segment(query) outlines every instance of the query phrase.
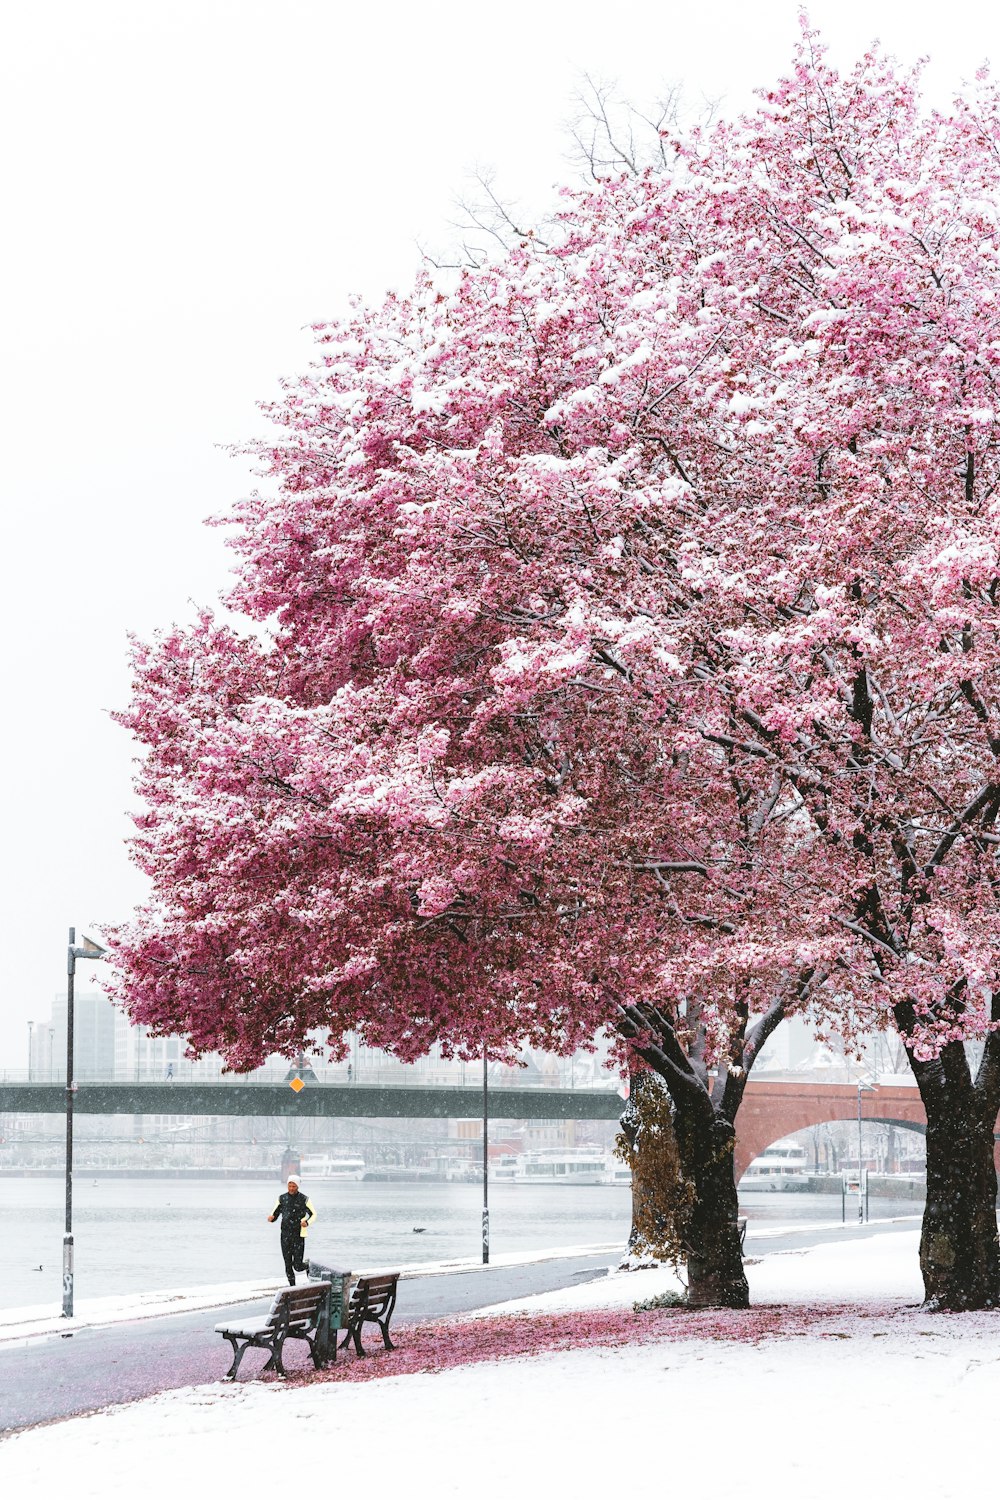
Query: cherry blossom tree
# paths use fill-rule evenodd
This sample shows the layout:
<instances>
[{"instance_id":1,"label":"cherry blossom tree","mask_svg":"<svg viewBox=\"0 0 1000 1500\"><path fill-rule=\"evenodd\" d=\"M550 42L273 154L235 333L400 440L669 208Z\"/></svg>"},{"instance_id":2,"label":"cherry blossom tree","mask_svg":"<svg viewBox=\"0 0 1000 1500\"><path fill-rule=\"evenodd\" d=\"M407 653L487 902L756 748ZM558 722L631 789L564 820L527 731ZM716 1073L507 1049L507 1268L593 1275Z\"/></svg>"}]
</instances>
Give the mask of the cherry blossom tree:
<instances>
[{"instance_id":1,"label":"cherry blossom tree","mask_svg":"<svg viewBox=\"0 0 1000 1500\"><path fill-rule=\"evenodd\" d=\"M714 629L710 678L727 727L714 733L748 780L779 778L805 842L826 852L811 869L831 919L850 939L828 975L837 1019L850 1035L858 1017L895 1025L907 1049L928 1116L928 1194L920 1254L928 1303L947 1308L994 1306L1000 1301L993 1138L1000 1097L1000 987L996 943L999 774L997 409L1000 110L988 78L946 115L920 115L917 84L874 55L843 81L828 68L807 31L795 77L768 97L750 132L721 130L692 167L746 238L720 237L718 320L730 363L726 422L718 387L706 392L717 450L711 496L687 542L686 563ZM972 1076L963 1042L983 1041L982 1062Z\"/></svg>"},{"instance_id":2,"label":"cherry blossom tree","mask_svg":"<svg viewBox=\"0 0 1000 1500\"><path fill-rule=\"evenodd\" d=\"M541 263L528 251L443 300L432 286L321 334L322 363L274 409L284 437L265 457L281 488L278 504L256 498L241 509L238 545L247 561L232 603L273 632L266 640L203 619L136 651L136 694L127 722L149 749L139 786L148 805L134 848L158 899L116 942L128 1007L149 1026L186 1031L196 1049L219 1047L238 1069L324 1028L335 1050L348 1029L406 1059L439 1045L501 1056L523 1042L566 1052L610 1026L667 1081L683 1126L678 1133L686 1170L699 1189L690 1232L692 1300L746 1304L732 1166L735 1116L751 1062L788 1007L803 1004L816 940L792 931L794 898L786 898L786 931L771 916L777 897L753 903L753 887L782 866L789 822L731 775L730 756L678 717L689 668L675 653L675 628L660 612L668 571L655 554L683 487L551 436L545 415L559 390L568 339L594 338L602 309L579 307L580 332L565 326L539 366L539 339L548 342L545 292L576 299L562 259ZM746 889L730 881L732 851L773 845L745 863Z\"/></svg>"},{"instance_id":3,"label":"cherry blossom tree","mask_svg":"<svg viewBox=\"0 0 1000 1500\"><path fill-rule=\"evenodd\" d=\"M113 936L120 994L134 1017L246 1067L323 1029L335 1054L349 1029L409 1060L430 1048L509 1058L521 1042L568 1052L609 1028L668 1088L679 1154L695 1190L687 1250L692 1301L746 1305L731 1162L736 1118L749 1068L783 1016L811 1007L822 1030L895 1025L907 1048L928 1113L928 1204L920 1255L929 1300L940 1306L993 1306L1000 1294L991 1139L1000 1099L1000 988L994 944L998 834L996 400L1000 107L988 79L946 116L920 112L918 82L874 51L840 78L806 26L793 70L749 118L666 139L673 167L621 175L564 198L557 236L518 244L497 261L317 328L317 360L271 407L276 437L258 452L268 484L233 514L241 572L227 604L250 623L242 632L209 616L136 648L134 703L122 718L145 747L135 857L153 880L152 903ZM966 1039L986 1042L975 1079L964 1060Z\"/></svg>"},{"instance_id":4,"label":"cherry blossom tree","mask_svg":"<svg viewBox=\"0 0 1000 1500\"><path fill-rule=\"evenodd\" d=\"M568 1052L610 1026L671 1089L685 1174L697 1187L688 1245L691 1298L701 1304L746 1305L733 1174L734 1120L753 1059L784 1014L805 1001L807 943L762 927L747 893L732 887L727 873L735 829L754 848L772 834L766 808L740 798L715 747L666 735L664 709L619 672L592 666L592 652L537 632L547 658L537 676L496 672L512 624L521 653L530 647L514 590L527 548L535 587L548 564L523 516L516 546L499 548L488 578L464 539L465 525L501 522L492 485L487 511L467 511L455 538L457 578L443 587L444 550L426 546L426 513L409 549L396 550L397 506L385 533L397 564L383 572L372 553L373 527L363 530L365 577L378 580L380 639L345 629L352 653L343 682L317 676L323 649L267 648L209 620L137 651L137 689L129 723L149 747L141 786L148 804L134 848L154 881L158 902L116 937L126 1003L153 1028L186 1031L196 1049L220 1047L235 1068L251 1067L276 1048L294 1054L310 1032L324 1029L335 1052L347 1030L410 1060L437 1043L465 1055L509 1056L522 1043ZM417 655L431 658L418 679L413 672ZM784 843L787 822L778 821L773 840ZM467 603L473 585L480 591L474 616ZM357 556L345 571L360 578Z\"/></svg>"}]
</instances>

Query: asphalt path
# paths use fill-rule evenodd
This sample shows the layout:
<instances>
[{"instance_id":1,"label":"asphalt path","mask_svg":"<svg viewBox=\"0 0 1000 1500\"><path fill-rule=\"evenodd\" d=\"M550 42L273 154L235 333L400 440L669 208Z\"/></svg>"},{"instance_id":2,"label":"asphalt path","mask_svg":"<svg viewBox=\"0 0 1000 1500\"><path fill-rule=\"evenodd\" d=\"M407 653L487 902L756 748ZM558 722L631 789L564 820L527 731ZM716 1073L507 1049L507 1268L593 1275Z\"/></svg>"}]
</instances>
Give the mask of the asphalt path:
<instances>
[{"instance_id":1,"label":"asphalt path","mask_svg":"<svg viewBox=\"0 0 1000 1500\"><path fill-rule=\"evenodd\" d=\"M863 1225L849 1219L844 1223L805 1225L782 1232L777 1226L772 1227L765 1221L749 1222L745 1244L745 1257L755 1259L769 1253L799 1249L829 1243L842 1243L847 1239L865 1240L886 1233L912 1232L920 1228L921 1214L894 1220L873 1221Z\"/></svg>"},{"instance_id":2,"label":"asphalt path","mask_svg":"<svg viewBox=\"0 0 1000 1500\"><path fill-rule=\"evenodd\" d=\"M231 1360L230 1346L214 1331L214 1323L263 1314L269 1305L266 1299L246 1304L153 1318L39 1337L23 1343L0 1344L0 1434L170 1390L220 1379ZM454 1315L517 1298L555 1290L604 1275L612 1258L605 1252L509 1267L495 1266L401 1280L395 1320L413 1322ZM747 1258L824 1243L914 1229L919 1219L906 1222L832 1227L811 1226L787 1233L749 1229L746 1246ZM306 1347L294 1342L284 1357L289 1370L309 1363ZM248 1351L239 1378L252 1377L266 1358L264 1352Z\"/></svg>"},{"instance_id":3,"label":"asphalt path","mask_svg":"<svg viewBox=\"0 0 1000 1500\"><path fill-rule=\"evenodd\" d=\"M269 1298L249 1303L81 1330L68 1334L43 1335L24 1343L0 1344L0 1433L87 1412L168 1390L220 1379L231 1361L231 1348L214 1330L214 1323L266 1314ZM515 1298L553 1290L604 1274L613 1257L605 1253L506 1267L497 1266L400 1280L394 1322L415 1322L456 1314ZM305 1344L292 1341L282 1355L288 1370L310 1364ZM250 1350L243 1361L239 1378L252 1377L266 1360L266 1352Z\"/></svg>"}]
</instances>

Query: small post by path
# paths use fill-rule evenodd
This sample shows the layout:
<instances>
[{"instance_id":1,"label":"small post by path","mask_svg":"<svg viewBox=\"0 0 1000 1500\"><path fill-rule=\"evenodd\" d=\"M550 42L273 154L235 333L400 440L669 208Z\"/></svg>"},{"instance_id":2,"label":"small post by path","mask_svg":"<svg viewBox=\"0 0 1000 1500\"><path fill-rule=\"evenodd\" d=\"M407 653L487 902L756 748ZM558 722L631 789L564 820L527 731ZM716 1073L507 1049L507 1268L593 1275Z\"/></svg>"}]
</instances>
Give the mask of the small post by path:
<instances>
[{"instance_id":1,"label":"small post by path","mask_svg":"<svg viewBox=\"0 0 1000 1500\"><path fill-rule=\"evenodd\" d=\"M488 1062L486 1046L484 1043L483 1056L483 1151L482 1164L483 1186L482 1235L482 1264L489 1264L490 1236L488 1193Z\"/></svg>"}]
</instances>

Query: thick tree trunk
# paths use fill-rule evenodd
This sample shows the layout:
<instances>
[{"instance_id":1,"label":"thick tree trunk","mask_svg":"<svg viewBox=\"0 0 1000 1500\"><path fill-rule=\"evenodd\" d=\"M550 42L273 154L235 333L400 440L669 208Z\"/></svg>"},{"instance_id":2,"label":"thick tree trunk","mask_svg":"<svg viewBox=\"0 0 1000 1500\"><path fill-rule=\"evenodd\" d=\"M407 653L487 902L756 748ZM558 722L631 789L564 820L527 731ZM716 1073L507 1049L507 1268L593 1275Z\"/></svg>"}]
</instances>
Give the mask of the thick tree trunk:
<instances>
[{"instance_id":1,"label":"thick tree trunk","mask_svg":"<svg viewBox=\"0 0 1000 1500\"><path fill-rule=\"evenodd\" d=\"M949 1311L1000 1307L1000 1257L996 1213L997 1177L994 1158L993 1120L983 1118L983 1107L972 1086L962 1089L936 1087L924 1080L920 1085L927 1118L927 1196L920 1243L920 1263L927 1307Z\"/></svg>"},{"instance_id":2,"label":"thick tree trunk","mask_svg":"<svg viewBox=\"0 0 1000 1500\"><path fill-rule=\"evenodd\" d=\"M636 1153L640 1132L640 1118L636 1097L636 1074L630 1074L629 1083L629 1096L624 1110L619 1119L621 1133L631 1152ZM644 1249L638 1210L638 1187L634 1167L631 1194L631 1221L626 1254L637 1263L641 1259Z\"/></svg>"},{"instance_id":3,"label":"thick tree trunk","mask_svg":"<svg viewBox=\"0 0 1000 1500\"><path fill-rule=\"evenodd\" d=\"M632 1220L628 1244L628 1261L633 1266L665 1261L679 1267L687 1258L687 1225L695 1189L685 1174L674 1127L674 1107L660 1077L650 1070L632 1073L629 1100L620 1120L624 1157L632 1168Z\"/></svg>"},{"instance_id":4,"label":"thick tree trunk","mask_svg":"<svg viewBox=\"0 0 1000 1500\"><path fill-rule=\"evenodd\" d=\"M738 1199L734 1174L735 1122L750 1071L764 1044L785 1016L789 996L781 993L751 1026L746 1000L737 1007L739 1025L733 1032L728 1055L711 1074L706 1061L708 1038L697 1005L686 1015L685 1029L694 1032L681 1047L671 1020L652 1006L622 1004L619 1029L665 1088L671 1101L670 1128L680 1160L677 1178L686 1191L672 1219L684 1227L678 1249L687 1260L688 1304L699 1307L749 1308L749 1292L740 1244ZM623 1133L636 1153L643 1151L641 1120L623 1118ZM799 1003L806 998L815 973L811 967L795 976L794 995ZM636 1200L634 1194L631 1248L637 1240Z\"/></svg>"},{"instance_id":5,"label":"thick tree trunk","mask_svg":"<svg viewBox=\"0 0 1000 1500\"><path fill-rule=\"evenodd\" d=\"M733 1171L735 1132L728 1120L714 1108L706 1091L699 1095L681 1090L670 1103L661 1078L651 1071L633 1075L629 1101L620 1121L633 1166L632 1222L628 1256L633 1265L664 1259L686 1269L690 1306L744 1308L749 1306L749 1290L743 1268L738 1219L738 1203Z\"/></svg>"},{"instance_id":6,"label":"thick tree trunk","mask_svg":"<svg viewBox=\"0 0 1000 1500\"><path fill-rule=\"evenodd\" d=\"M710 1133L702 1132L682 1143L685 1170L695 1183L696 1195L688 1230L688 1301L692 1307L749 1308L749 1288L744 1269L739 1233L738 1199L734 1173L735 1131L726 1120L716 1117Z\"/></svg>"}]
</instances>

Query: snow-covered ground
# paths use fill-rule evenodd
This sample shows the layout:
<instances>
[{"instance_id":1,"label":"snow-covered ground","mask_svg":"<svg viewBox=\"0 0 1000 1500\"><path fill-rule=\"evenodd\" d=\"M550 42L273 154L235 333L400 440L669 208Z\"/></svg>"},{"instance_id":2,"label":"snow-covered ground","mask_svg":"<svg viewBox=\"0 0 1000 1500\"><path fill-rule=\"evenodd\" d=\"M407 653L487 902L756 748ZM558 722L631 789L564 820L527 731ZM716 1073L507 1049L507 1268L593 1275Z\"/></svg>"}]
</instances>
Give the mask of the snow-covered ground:
<instances>
[{"instance_id":1,"label":"snow-covered ground","mask_svg":"<svg viewBox=\"0 0 1000 1500\"><path fill-rule=\"evenodd\" d=\"M192 1498L292 1479L300 1454L308 1489L322 1481L350 1493L410 1497L602 1497L626 1488L673 1494L731 1493L743 1500L819 1500L891 1486L919 1500L957 1500L984 1478L1000 1363L1000 1325L991 1314L936 1316L920 1312L916 1232L768 1255L749 1267L755 1314L665 1315L645 1342L575 1348L424 1373L316 1383L207 1385L14 1435L0 1445L0 1492L71 1493L75 1500L155 1499L183 1487ZM669 1288L669 1274L650 1271L624 1274L493 1310L491 1314L576 1315L580 1325Z\"/></svg>"}]
</instances>

